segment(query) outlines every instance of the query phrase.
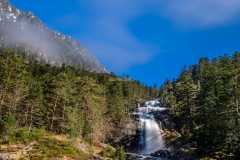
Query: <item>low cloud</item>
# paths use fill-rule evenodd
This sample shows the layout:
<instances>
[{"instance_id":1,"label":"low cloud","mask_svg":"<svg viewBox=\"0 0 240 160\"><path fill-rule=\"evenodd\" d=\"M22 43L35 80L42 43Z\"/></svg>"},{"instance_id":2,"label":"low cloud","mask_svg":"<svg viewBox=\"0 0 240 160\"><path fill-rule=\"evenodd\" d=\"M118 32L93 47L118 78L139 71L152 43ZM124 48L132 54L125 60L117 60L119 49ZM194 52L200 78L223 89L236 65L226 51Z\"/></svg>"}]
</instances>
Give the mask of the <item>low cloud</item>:
<instances>
[{"instance_id":1,"label":"low cloud","mask_svg":"<svg viewBox=\"0 0 240 160\"><path fill-rule=\"evenodd\" d=\"M22 18L18 18L17 21L4 24L3 22L0 26L0 32L2 37L3 35L4 39L4 45L11 46L15 47L16 45L20 47L24 46L28 48L32 51L37 53L42 54L43 57L56 61L60 61L61 57L60 53L61 49L60 47L52 37L49 32L48 32L42 28L40 28L36 25L33 25L29 20L29 19ZM0 16L5 18L8 13L4 13Z\"/></svg>"}]
</instances>

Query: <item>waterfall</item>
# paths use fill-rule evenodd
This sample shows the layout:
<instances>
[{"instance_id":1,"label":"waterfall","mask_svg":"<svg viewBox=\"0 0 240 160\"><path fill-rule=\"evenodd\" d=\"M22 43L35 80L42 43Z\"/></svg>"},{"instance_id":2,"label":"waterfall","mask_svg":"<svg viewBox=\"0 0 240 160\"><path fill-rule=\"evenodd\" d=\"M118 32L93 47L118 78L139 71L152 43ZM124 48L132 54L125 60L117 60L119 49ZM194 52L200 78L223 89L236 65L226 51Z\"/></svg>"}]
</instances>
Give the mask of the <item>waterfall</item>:
<instances>
[{"instance_id":1,"label":"waterfall","mask_svg":"<svg viewBox=\"0 0 240 160\"><path fill-rule=\"evenodd\" d=\"M157 123L153 116L148 115L148 113L146 113L141 116L140 117L139 124L140 122L140 126L141 132L140 130L139 148L139 153L144 154L150 154L159 150L164 149L165 149L165 146L163 138L161 132L160 124Z\"/></svg>"},{"instance_id":2,"label":"waterfall","mask_svg":"<svg viewBox=\"0 0 240 160\"><path fill-rule=\"evenodd\" d=\"M136 113L139 117L139 129L140 129L138 145L138 153L143 154L150 154L155 152L159 150L163 150L166 149L164 141L162 134L162 126L161 122L157 122L154 117L152 113L158 111L163 111L167 109L158 106L156 101L149 101L142 107L138 106L138 110Z\"/></svg>"}]
</instances>

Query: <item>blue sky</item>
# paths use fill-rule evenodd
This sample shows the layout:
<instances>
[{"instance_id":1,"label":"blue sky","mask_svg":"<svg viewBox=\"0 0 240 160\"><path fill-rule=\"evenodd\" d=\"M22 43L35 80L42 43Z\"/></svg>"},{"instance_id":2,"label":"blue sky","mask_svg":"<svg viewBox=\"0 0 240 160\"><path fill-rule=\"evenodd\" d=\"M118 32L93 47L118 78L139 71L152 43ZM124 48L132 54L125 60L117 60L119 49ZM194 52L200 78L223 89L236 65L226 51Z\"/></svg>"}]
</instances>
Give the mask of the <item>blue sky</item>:
<instances>
[{"instance_id":1,"label":"blue sky","mask_svg":"<svg viewBox=\"0 0 240 160\"><path fill-rule=\"evenodd\" d=\"M240 0L137 0L20 0L11 0L12 3L19 8L26 11L31 11L43 21L48 27L72 36L77 39L85 46L110 70L120 75L129 75L135 79L147 84L161 84L167 79L175 79L182 69L186 66L196 63L200 57L206 56L211 58L227 54L231 54L236 51L240 50Z\"/></svg>"}]
</instances>

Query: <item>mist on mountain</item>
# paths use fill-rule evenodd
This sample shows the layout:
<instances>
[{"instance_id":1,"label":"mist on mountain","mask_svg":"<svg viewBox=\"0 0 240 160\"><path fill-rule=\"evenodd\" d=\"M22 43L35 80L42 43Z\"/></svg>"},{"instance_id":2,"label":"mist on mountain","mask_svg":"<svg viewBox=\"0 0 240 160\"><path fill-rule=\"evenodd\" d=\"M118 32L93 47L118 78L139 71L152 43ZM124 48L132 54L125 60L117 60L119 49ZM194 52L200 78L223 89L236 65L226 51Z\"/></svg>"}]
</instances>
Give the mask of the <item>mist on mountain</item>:
<instances>
[{"instance_id":1,"label":"mist on mountain","mask_svg":"<svg viewBox=\"0 0 240 160\"><path fill-rule=\"evenodd\" d=\"M76 65L81 67L89 71L98 72L106 72L106 70L94 56L90 54L86 48L82 47L78 41L70 37L58 32L50 30L49 28L45 27L43 23L35 16L30 12L23 12L18 9L14 7L6 0L0 0L0 35L1 41L0 43L1 47L23 48L31 54L33 53L37 56L39 56L47 61L52 64L58 64Z\"/></svg>"}]
</instances>

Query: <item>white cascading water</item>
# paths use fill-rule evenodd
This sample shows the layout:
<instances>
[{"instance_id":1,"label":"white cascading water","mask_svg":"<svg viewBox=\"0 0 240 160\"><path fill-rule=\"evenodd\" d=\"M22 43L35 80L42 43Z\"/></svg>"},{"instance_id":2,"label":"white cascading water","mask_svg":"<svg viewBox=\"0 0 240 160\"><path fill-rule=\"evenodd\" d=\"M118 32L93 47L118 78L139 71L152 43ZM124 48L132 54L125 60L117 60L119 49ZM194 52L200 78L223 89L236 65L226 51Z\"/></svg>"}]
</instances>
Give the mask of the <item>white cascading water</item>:
<instances>
[{"instance_id":1,"label":"white cascading water","mask_svg":"<svg viewBox=\"0 0 240 160\"><path fill-rule=\"evenodd\" d=\"M143 128L142 127L142 132L143 136L140 141L141 145L142 145L140 153L143 154L148 154L153 153L157 151L165 148L164 141L161 132L161 130L158 123L153 119L147 118L141 118L140 120L140 124Z\"/></svg>"},{"instance_id":2,"label":"white cascading water","mask_svg":"<svg viewBox=\"0 0 240 160\"><path fill-rule=\"evenodd\" d=\"M155 106L157 105L153 105L150 103L151 104L146 104L146 106L138 108L139 121L140 129L141 129L139 143L139 150L138 150L140 154L150 154L155 152L159 150L163 150L166 149L163 137L161 133L162 132L161 123L160 124L155 120L154 116L149 113L152 111L160 111L165 110L165 108L157 107Z\"/></svg>"}]
</instances>

